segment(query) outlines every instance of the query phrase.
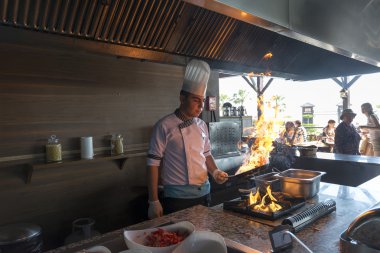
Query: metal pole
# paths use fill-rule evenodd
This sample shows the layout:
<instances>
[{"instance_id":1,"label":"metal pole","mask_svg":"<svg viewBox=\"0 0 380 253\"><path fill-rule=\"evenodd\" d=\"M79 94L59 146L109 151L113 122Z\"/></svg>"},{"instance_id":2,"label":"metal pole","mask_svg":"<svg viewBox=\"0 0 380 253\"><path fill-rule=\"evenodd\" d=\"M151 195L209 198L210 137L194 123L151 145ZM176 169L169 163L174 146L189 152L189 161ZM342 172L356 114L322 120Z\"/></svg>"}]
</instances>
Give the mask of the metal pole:
<instances>
[{"instance_id":1,"label":"metal pole","mask_svg":"<svg viewBox=\"0 0 380 253\"><path fill-rule=\"evenodd\" d=\"M257 105L258 119L258 121L264 112L263 111L263 107L264 109L263 105L264 101L263 100L263 91L262 93L263 87L263 78L264 77L260 76L258 77L257 78Z\"/></svg>"},{"instance_id":2,"label":"metal pole","mask_svg":"<svg viewBox=\"0 0 380 253\"><path fill-rule=\"evenodd\" d=\"M314 252L310 250L301 240L292 233L289 231L284 231L284 237L286 233L287 234L288 234L298 242L307 252L312 253Z\"/></svg>"}]
</instances>

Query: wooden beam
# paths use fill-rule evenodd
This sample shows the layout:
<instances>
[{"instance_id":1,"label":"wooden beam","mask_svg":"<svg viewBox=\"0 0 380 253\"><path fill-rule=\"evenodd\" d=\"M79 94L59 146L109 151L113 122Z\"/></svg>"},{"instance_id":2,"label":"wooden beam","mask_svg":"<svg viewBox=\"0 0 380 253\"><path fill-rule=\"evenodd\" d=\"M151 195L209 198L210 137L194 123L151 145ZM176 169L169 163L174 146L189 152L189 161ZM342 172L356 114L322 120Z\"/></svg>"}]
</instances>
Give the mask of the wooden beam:
<instances>
[{"instance_id":1,"label":"wooden beam","mask_svg":"<svg viewBox=\"0 0 380 253\"><path fill-rule=\"evenodd\" d=\"M249 79L245 76L242 76L243 79L254 89L256 93L258 92L255 86L253 86L255 85L251 83Z\"/></svg>"},{"instance_id":2,"label":"wooden beam","mask_svg":"<svg viewBox=\"0 0 380 253\"><path fill-rule=\"evenodd\" d=\"M269 80L265 85L261 93L263 94L265 91L270 85L273 81L275 79L271 78Z\"/></svg>"},{"instance_id":3,"label":"wooden beam","mask_svg":"<svg viewBox=\"0 0 380 253\"><path fill-rule=\"evenodd\" d=\"M346 88L349 89L361 76L362 75L357 75L359 76L355 76L350 82L349 81Z\"/></svg>"},{"instance_id":4,"label":"wooden beam","mask_svg":"<svg viewBox=\"0 0 380 253\"><path fill-rule=\"evenodd\" d=\"M344 84L337 78L335 77L331 79L337 83L337 84L343 88L344 88Z\"/></svg>"}]
</instances>

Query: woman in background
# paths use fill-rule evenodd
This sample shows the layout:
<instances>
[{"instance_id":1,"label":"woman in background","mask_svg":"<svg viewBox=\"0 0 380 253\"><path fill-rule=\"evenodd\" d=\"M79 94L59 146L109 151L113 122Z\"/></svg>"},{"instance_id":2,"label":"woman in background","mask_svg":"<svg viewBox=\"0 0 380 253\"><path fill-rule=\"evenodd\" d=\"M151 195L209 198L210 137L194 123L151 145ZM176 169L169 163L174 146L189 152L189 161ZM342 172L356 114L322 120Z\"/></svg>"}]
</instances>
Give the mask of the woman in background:
<instances>
[{"instance_id":1,"label":"woman in background","mask_svg":"<svg viewBox=\"0 0 380 253\"><path fill-rule=\"evenodd\" d=\"M304 126L302 126L302 122L299 120L295 120L294 122L296 129L296 131L298 135L302 135L303 140L302 142L306 141L307 139L307 132Z\"/></svg>"},{"instance_id":2,"label":"woman in background","mask_svg":"<svg viewBox=\"0 0 380 253\"><path fill-rule=\"evenodd\" d=\"M305 141L301 132L297 131L297 129L294 123L295 122L289 121L285 123L285 128L283 132L281 133L279 138L281 143L284 144L291 146L294 145L301 143Z\"/></svg>"},{"instance_id":3,"label":"woman in background","mask_svg":"<svg viewBox=\"0 0 380 253\"><path fill-rule=\"evenodd\" d=\"M361 106L362 113L367 116L367 125L373 127L380 127L379 120L378 116L374 113L372 105L369 103L363 103Z\"/></svg>"},{"instance_id":4,"label":"woman in background","mask_svg":"<svg viewBox=\"0 0 380 253\"><path fill-rule=\"evenodd\" d=\"M374 156L375 155L374 144L373 142L379 142L380 140L375 141L375 139L377 135L376 133L380 130L372 129L371 129L363 127L362 129L361 127L362 136L362 140L360 146L360 150L359 150L362 155L370 156ZM369 103L363 103L361 106L361 110L363 114L367 117L367 126L380 128L379 120L376 114L374 113L372 105ZM379 151L377 151L378 148L376 147L376 155L379 155Z\"/></svg>"},{"instance_id":5,"label":"woman in background","mask_svg":"<svg viewBox=\"0 0 380 253\"><path fill-rule=\"evenodd\" d=\"M322 142L329 146L330 150L330 152L333 152L333 150L335 139L335 128L336 130L335 123L336 123L335 120L330 119L328 122L327 126L323 128L322 137Z\"/></svg>"}]
</instances>

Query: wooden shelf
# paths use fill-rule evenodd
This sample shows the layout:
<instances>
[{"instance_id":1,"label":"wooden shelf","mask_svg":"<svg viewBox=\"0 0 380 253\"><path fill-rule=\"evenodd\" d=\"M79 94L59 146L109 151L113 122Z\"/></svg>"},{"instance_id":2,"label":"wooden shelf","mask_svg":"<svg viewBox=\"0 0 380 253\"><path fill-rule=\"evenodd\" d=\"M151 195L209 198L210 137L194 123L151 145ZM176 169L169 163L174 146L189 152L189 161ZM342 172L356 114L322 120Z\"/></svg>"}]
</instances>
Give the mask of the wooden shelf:
<instances>
[{"instance_id":1,"label":"wooden shelf","mask_svg":"<svg viewBox=\"0 0 380 253\"><path fill-rule=\"evenodd\" d=\"M69 165L84 164L102 161L114 161L118 166L120 170L124 169L126 162L127 158L126 154L123 154L119 155L113 155L115 156L107 155L95 155L93 159L69 159L58 162L47 163L31 164L29 165L27 170L26 181L27 184L31 183L32 176L35 171L50 168L60 167L64 165Z\"/></svg>"}]
</instances>

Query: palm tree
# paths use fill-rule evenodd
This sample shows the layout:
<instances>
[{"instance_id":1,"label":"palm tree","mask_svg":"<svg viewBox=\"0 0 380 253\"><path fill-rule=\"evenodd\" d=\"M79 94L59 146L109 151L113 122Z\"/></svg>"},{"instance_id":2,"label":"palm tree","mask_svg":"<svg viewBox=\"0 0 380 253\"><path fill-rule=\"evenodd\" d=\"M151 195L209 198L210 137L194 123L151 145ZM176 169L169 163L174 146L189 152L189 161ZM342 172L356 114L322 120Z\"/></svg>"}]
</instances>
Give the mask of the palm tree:
<instances>
[{"instance_id":1,"label":"palm tree","mask_svg":"<svg viewBox=\"0 0 380 253\"><path fill-rule=\"evenodd\" d=\"M282 101L286 98L279 95L275 95L270 98L270 103L273 103L274 104L270 107L274 109L275 113L275 118L277 118L279 113L284 111L286 107L286 104Z\"/></svg>"},{"instance_id":2,"label":"palm tree","mask_svg":"<svg viewBox=\"0 0 380 253\"><path fill-rule=\"evenodd\" d=\"M240 104L238 105L244 106L244 103L248 96L249 95L247 91L245 90L240 90L242 89L238 90L238 93L234 93L233 96L232 101L236 104Z\"/></svg>"}]
</instances>

